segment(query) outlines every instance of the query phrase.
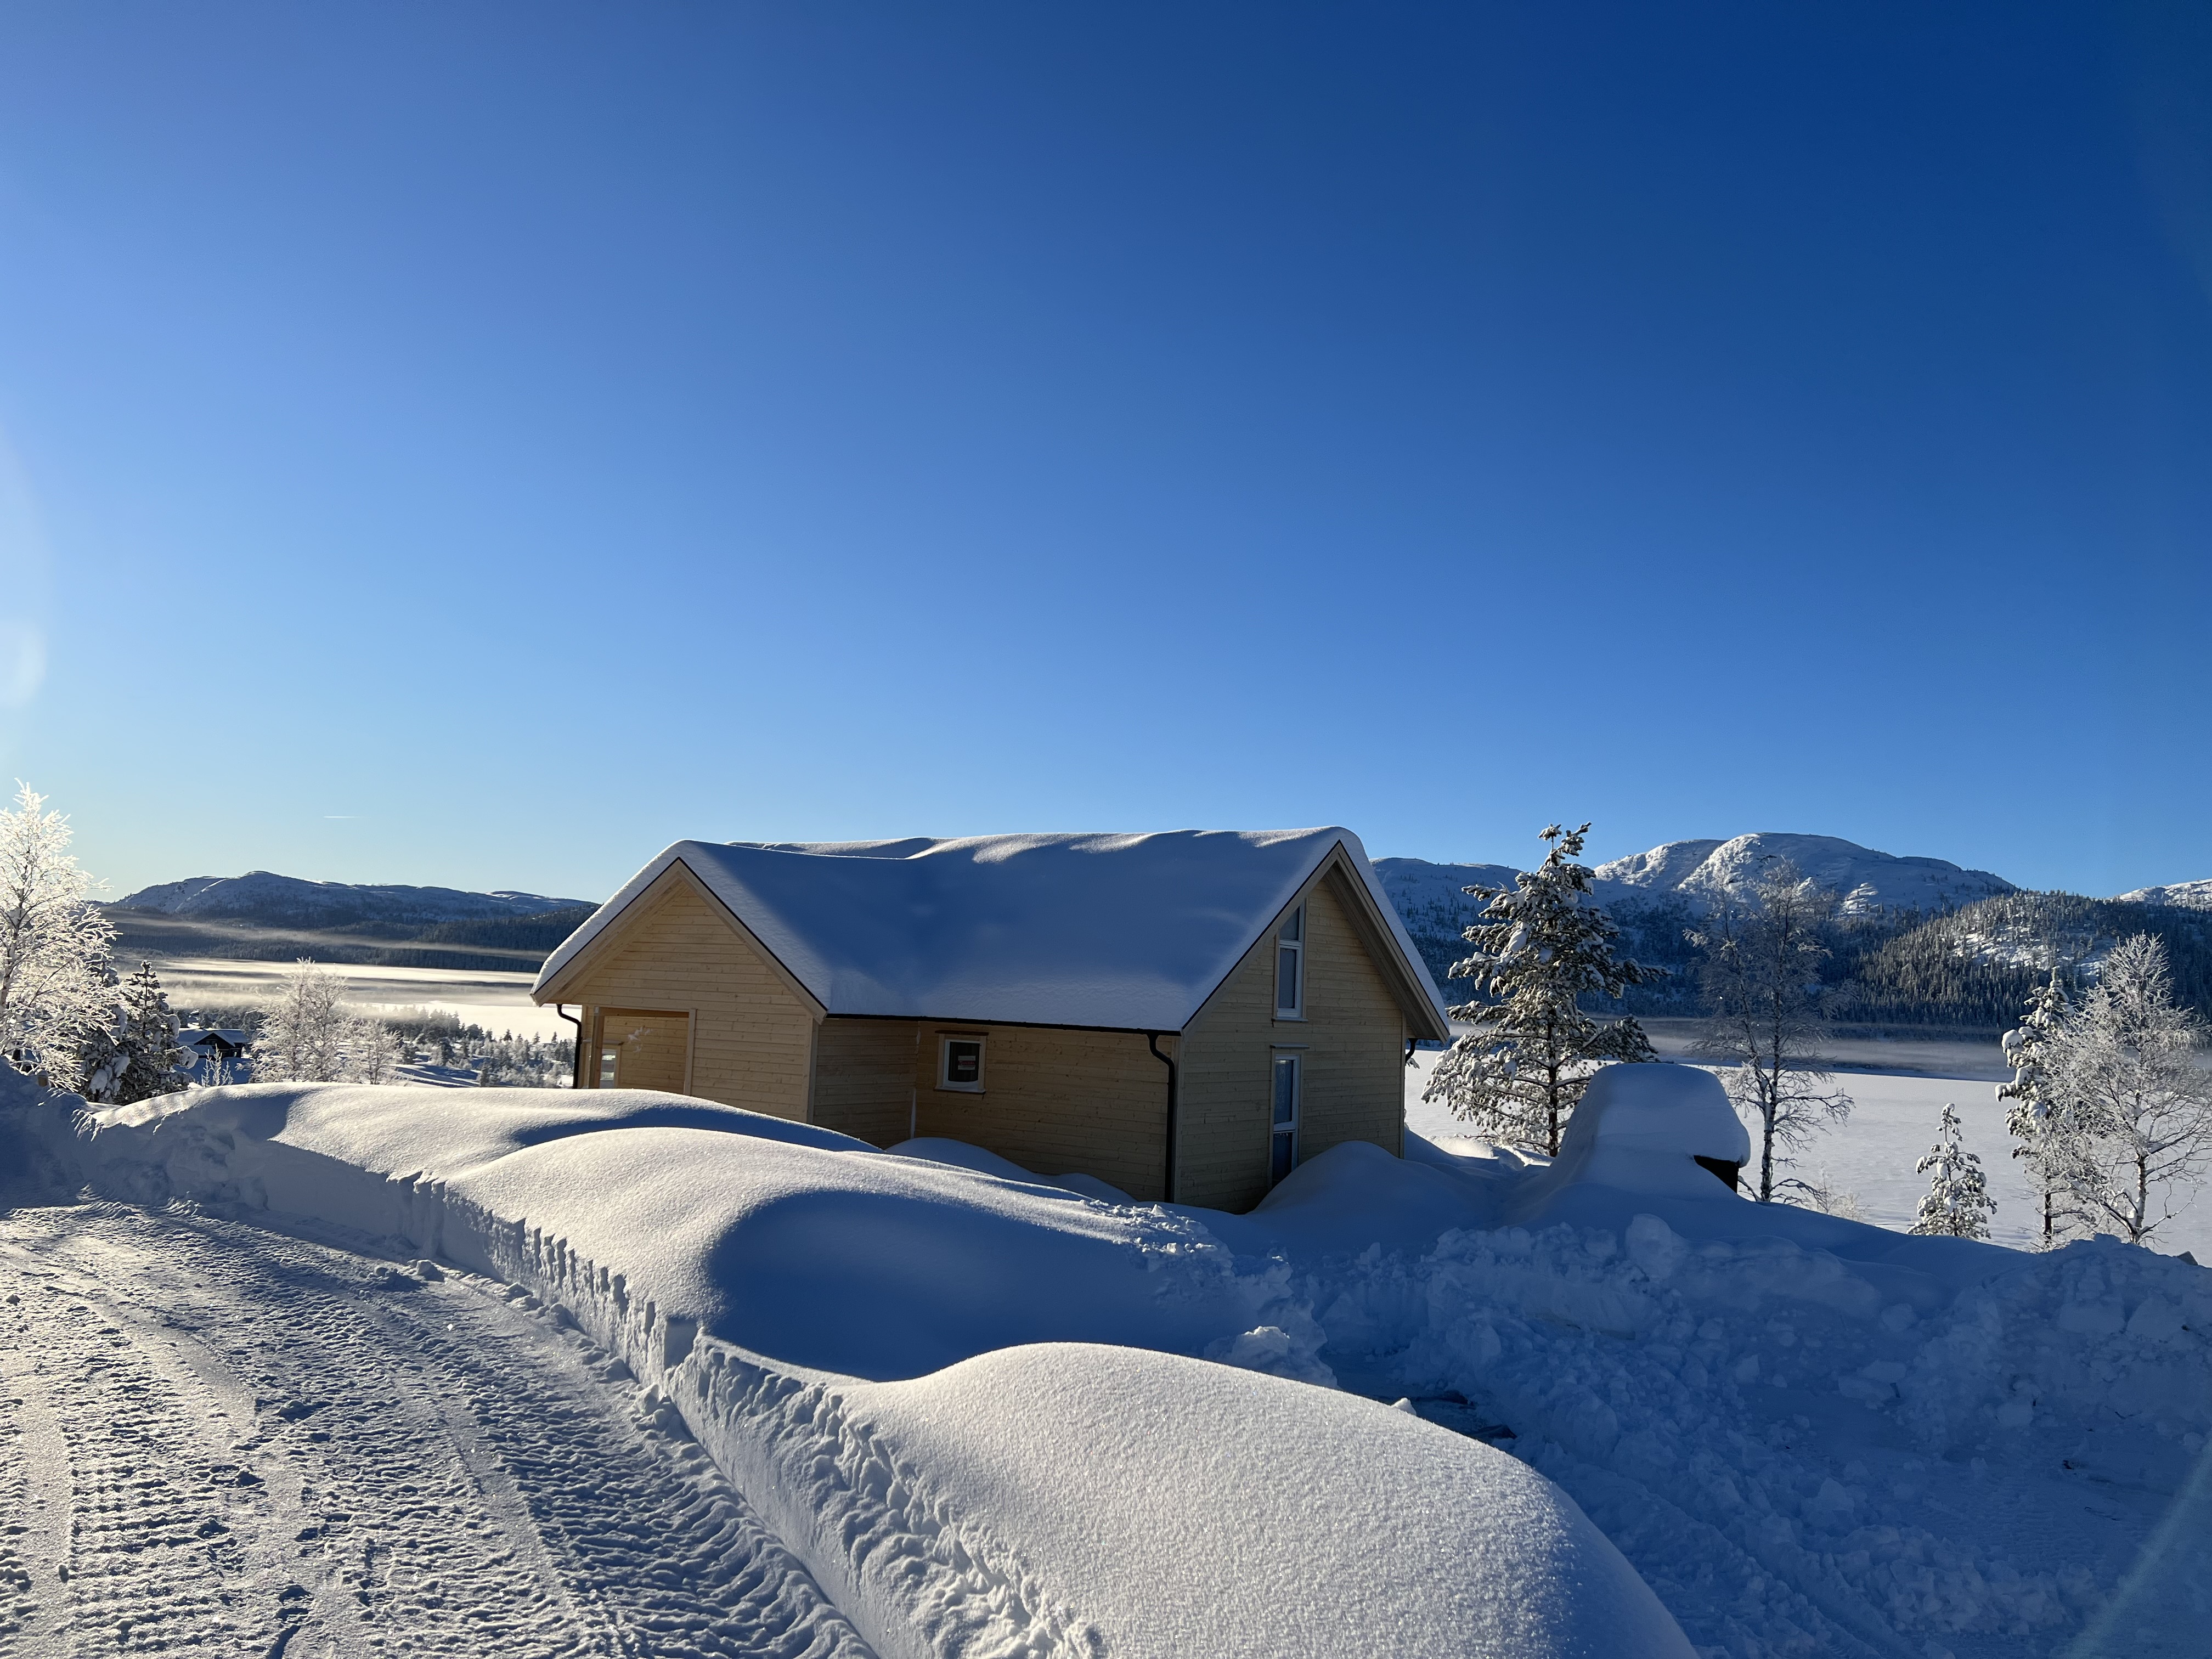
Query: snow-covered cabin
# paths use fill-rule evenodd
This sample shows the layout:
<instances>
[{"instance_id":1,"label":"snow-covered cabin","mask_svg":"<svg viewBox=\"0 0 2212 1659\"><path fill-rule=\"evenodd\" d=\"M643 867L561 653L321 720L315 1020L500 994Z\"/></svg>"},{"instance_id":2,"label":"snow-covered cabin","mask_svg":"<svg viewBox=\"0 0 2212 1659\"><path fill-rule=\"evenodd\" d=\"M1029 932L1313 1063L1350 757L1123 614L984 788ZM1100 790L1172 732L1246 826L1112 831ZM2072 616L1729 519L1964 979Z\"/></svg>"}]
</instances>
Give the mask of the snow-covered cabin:
<instances>
[{"instance_id":1,"label":"snow-covered cabin","mask_svg":"<svg viewBox=\"0 0 2212 1659\"><path fill-rule=\"evenodd\" d=\"M548 958L532 993L540 1004L580 1005L579 1086L665 1089L822 1126L887 1147L919 1134L967 1140L1043 1174L1087 1172L1143 1199L1247 1208L1301 1159L1349 1139L1401 1152L1403 1066L1410 1042L1449 1036L1443 1002L1352 832L1328 828L1285 831L1018 836L845 843L675 843L650 862Z\"/></svg>"}]
</instances>

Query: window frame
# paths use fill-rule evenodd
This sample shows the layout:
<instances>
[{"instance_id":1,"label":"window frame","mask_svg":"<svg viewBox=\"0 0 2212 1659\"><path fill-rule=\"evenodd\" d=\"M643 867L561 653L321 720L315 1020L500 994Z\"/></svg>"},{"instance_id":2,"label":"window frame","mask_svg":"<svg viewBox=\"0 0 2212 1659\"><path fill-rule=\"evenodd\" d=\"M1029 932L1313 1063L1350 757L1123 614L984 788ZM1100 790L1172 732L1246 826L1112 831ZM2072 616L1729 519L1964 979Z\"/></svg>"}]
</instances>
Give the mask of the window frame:
<instances>
[{"instance_id":1,"label":"window frame","mask_svg":"<svg viewBox=\"0 0 2212 1659\"><path fill-rule=\"evenodd\" d=\"M1306 1005L1307 980L1306 960L1309 927L1309 906L1303 900L1291 908L1273 933L1274 966L1273 1018L1279 1021L1304 1021L1307 1016ZM1293 956L1293 1001L1286 1006L1283 1000L1284 981L1283 961L1285 952ZM1285 931L1296 928L1297 939L1285 940Z\"/></svg>"},{"instance_id":2,"label":"window frame","mask_svg":"<svg viewBox=\"0 0 2212 1659\"><path fill-rule=\"evenodd\" d=\"M1298 1166L1303 1127L1304 1045L1275 1045L1271 1047L1267 1110L1270 1132L1268 1147L1268 1185L1271 1190ZM1291 1082L1291 1115L1286 1123L1275 1117L1279 1085L1285 1065L1290 1068ZM1278 1144L1288 1140L1288 1163L1279 1175L1276 1171Z\"/></svg>"},{"instance_id":3,"label":"window frame","mask_svg":"<svg viewBox=\"0 0 2212 1659\"><path fill-rule=\"evenodd\" d=\"M934 1087L939 1091L969 1094L981 1094L987 1091L988 1067L988 1036L986 1033L968 1031L944 1031L939 1033L939 1052ZM950 1067L951 1048L955 1042L973 1043L976 1049L976 1079L973 1083L951 1081Z\"/></svg>"}]
</instances>

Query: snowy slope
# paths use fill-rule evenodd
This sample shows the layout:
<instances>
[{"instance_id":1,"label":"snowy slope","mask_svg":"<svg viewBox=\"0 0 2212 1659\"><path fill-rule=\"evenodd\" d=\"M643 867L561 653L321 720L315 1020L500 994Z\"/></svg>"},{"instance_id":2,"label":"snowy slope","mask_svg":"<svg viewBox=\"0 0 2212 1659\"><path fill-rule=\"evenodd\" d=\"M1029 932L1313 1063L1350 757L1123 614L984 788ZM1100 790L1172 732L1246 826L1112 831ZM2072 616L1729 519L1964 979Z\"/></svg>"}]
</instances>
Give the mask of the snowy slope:
<instances>
[{"instance_id":1,"label":"snowy slope","mask_svg":"<svg viewBox=\"0 0 2212 1659\"><path fill-rule=\"evenodd\" d=\"M2002 878L1933 858L1892 856L1836 837L1766 832L1717 840L1679 841L1595 866L1594 892L1602 902L1617 906L1677 897L1698 910L1721 894L1742 894L1771 861L1780 858L1844 897L1847 909L1936 909L2017 890ZM1384 858L1374 864L1382 884L1408 921L1427 911L1473 914L1479 906L1462 895L1464 886L1510 886L1515 872L1506 866L1437 864L1417 859Z\"/></svg>"},{"instance_id":2,"label":"snowy slope","mask_svg":"<svg viewBox=\"0 0 2212 1659\"><path fill-rule=\"evenodd\" d=\"M2142 888L2116 896L2118 901L2199 909L2212 909L2212 878Z\"/></svg>"},{"instance_id":3,"label":"snowy slope","mask_svg":"<svg viewBox=\"0 0 2212 1659\"><path fill-rule=\"evenodd\" d=\"M1692 841L1672 843L1595 867L1597 891L1607 901L1676 896L1698 906L1723 895L1744 893L1773 860L1787 860L1806 876L1842 896L1846 909L1936 909L2017 890L1995 874L1927 857L1897 857L1832 836L1766 832L1740 836L1724 842Z\"/></svg>"}]
</instances>

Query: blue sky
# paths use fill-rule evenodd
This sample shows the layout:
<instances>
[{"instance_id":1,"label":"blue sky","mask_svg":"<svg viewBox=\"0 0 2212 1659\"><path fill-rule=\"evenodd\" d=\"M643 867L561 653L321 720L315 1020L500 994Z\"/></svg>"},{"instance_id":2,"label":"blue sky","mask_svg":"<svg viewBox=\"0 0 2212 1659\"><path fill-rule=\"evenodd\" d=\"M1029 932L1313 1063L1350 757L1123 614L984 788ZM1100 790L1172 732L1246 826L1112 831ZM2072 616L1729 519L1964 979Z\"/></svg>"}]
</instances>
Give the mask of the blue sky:
<instances>
[{"instance_id":1,"label":"blue sky","mask_svg":"<svg viewBox=\"0 0 2212 1659\"><path fill-rule=\"evenodd\" d=\"M2212 27L2179 8L1148 5L128 5L10 7L0 21L0 770L50 793L112 887L245 869L602 896L667 841L1348 823L1377 854L1520 860L1547 820L1594 818L1595 854L1757 829L1823 832L2093 892L2212 874Z\"/></svg>"}]
</instances>

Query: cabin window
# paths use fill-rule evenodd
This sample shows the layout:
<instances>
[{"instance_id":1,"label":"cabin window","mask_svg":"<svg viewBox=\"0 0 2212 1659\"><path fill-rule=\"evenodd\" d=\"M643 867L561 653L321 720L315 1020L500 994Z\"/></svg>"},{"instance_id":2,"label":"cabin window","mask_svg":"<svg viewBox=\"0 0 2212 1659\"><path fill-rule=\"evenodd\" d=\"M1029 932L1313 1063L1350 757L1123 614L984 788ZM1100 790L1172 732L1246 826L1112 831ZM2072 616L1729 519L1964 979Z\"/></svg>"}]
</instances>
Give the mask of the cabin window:
<instances>
[{"instance_id":1,"label":"cabin window","mask_svg":"<svg viewBox=\"0 0 2212 1659\"><path fill-rule=\"evenodd\" d=\"M1303 1055L1279 1051L1273 1055L1270 1162L1270 1184L1281 1181L1296 1166L1302 1095Z\"/></svg>"},{"instance_id":2,"label":"cabin window","mask_svg":"<svg viewBox=\"0 0 2212 1659\"><path fill-rule=\"evenodd\" d=\"M599 1055L598 1085L602 1088L617 1087L617 1071L620 1051L619 1047L611 1045L602 1048Z\"/></svg>"},{"instance_id":3,"label":"cabin window","mask_svg":"<svg viewBox=\"0 0 2212 1659\"><path fill-rule=\"evenodd\" d=\"M941 1038L939 1087L950 1091L982 1092L985 1040L980 1036L947 1036Z\"/></svg>"},{"instance_id":4,"label":"cabin window","mask_svg":"<svg viewBox=\"0 0 2212 1659\"><path fill-rule=\"evenodd\" d=\"M1302 1018L1304 1015L1304 975L1303 968L1304 906L1294 908L1277 933L1275 1014L1278 1018Z\"/></svg>"}]
</instances>

